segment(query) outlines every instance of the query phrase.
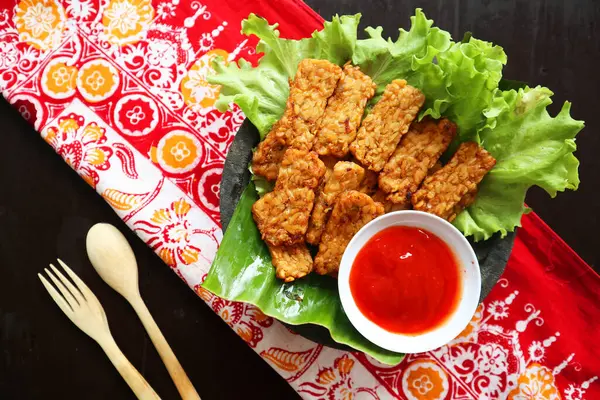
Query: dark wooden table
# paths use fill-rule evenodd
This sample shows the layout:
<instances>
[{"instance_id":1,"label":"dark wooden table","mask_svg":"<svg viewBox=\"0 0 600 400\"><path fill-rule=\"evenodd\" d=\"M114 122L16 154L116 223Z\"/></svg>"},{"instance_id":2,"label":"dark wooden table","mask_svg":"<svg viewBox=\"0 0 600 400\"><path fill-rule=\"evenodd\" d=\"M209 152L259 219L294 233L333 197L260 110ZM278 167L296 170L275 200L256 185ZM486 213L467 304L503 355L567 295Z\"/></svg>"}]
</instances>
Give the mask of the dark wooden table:
<instances>
[{"instance_id":1,"label":"dark wooden table","mask_svg":"<svg viewBox=\"0 0 600 400\"><path fill-rule=\"evenodd\" d=\"M126 355L165 399L177 399L177 393L163 365L135 315L122 298L104 284L93 270L85 254L84 239L89 227L99 221L111 222L124 231L132 244L140 265L141 291L157 321L204 400L255 398L273 399L296 398L293 390L155 256L116 216L108 206L39 137L5 102L0 102L2 156L0 163L0 399L129 399L133 396L96 344L71 324L50 299L35 275L59 255L83 278L102 301L116 339ZM600 3L593 0L567 1L509 1L410 1L376 0L367 5L359 0L308 0L309 4L326 18L334 14L363 12L363 25L381 25L392 35L399 26L406 27L415 7L419 6L440 26L459 38L464 31L472 31L476 37L502 44L510 57L504 76L550 87L556 93L554 110L565 100L572 100L574 117L585 120L588 125L578 138L581 184L579 191L562 194L551 201L541 190L533 189L526 200L584 259L598 270L600 259L598 247L600 208L600 126L597 101L600 82L597 71L600 63Z\"/></svg>"}]
</instances>

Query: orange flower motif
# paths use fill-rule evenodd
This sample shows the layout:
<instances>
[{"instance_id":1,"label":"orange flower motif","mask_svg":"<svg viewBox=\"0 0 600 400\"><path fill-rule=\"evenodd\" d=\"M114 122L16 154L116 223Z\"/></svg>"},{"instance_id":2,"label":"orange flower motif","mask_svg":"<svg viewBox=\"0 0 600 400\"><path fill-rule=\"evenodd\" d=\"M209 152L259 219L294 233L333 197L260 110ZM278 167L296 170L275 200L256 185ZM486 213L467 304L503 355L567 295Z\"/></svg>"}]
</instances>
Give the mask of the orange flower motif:
<instances>
[{"instance_id":1,"label":"orange flower motif","mask_svg":"<svg viewBox=\"0 0 600 400\"><path fill-rule=\"evenodd\" d=\"M51 49L59 45L62 39L62 33L65 27L65 13L63 8L58 1L50 0L22 0L15 6L14 15L14 20L15 26L19 34L19 39L42 51Z\"/></svg>"},{"instance_id":2,"label":"orange flower motif","mask_svg":"<svg viewBox=\"0 0 600 400\"><path fill-rule=\"evenodd\" d=\"M134 229L153 235L147 242L159 255L168 266L175 267L179 262L188 265L198 261L200 254L200 249L191 244L191 236L197 231L191 228L189 220L187 216L192 206L183 198L182 199L172 202L169 208L163 208L155 211L150 221L138 221L134 224L140 226Z\"/></svg>"},{"instance_id":3,"label":"orange flower motif","mask_svg":"<svg viewBox=\"0 0 600 400\"><path fill-rule=\"evenodd\" d=\"M63 62L59 60L54 60L49 63L42 74L41 84L44 92L53 98L62 99L69 97L75 93L76 86L77 68L68 66Z\"/></svg>"},{"instance_id":4,"label":"orange flower motif","mask_svg":"<svg viewBox=\"0 0 600 400\"><path fill-rule=\"evenodd\" d=\"M217 57L221 57L227 60L228 54L225 50L216 49L208 52L198 59L190 69L181 82L181 92L186 103L192 108L196 107L205 108L211 107L216 101L219 95L220 90L220 86L207 83L207 76L215 71L211 64Z\"/></svg>"},{"instance_id":5,"label":"orange flower motif","mask_svg":"<svg viewBox=\"0 0 600 400\"><path fill-rule=\"evenodd\" d=\"M60 118L58 122L58 127L52 126L47 129L43 135L44 139L56 150L75 171L77 171L88 184L95 188L99 181L99 176L97 172L107 170L110 166L109 159L113 155L113 151L109 146L105 145L107 139L105 135L105 130L94 122L89 123L84 127L84 117L74 114L70 114Z\"/></svg>"},{"instance_id":6,"label":"orange flower motif","mask_svg":"<svg viewBox=\"0 0 600 400\"><path fill-rule=\"evenodd\" d=\"M181 136L177 136L168 139L165 143L166 153L165 151L164 157L165 161L170 165L176 168L186 166L189 162L195 158L197 150L191 138Z\"/></svg>"},{"instance_id":7,"label":"orange flower motif","mask_svg":"<svg viewBox=\"0 0 600 400\"><path fill-rule=\"evenodd\" d=\"M334 361L333 367L324 368L319 370L317 374L317 383L326 387L327 388L326 395L329 400L351 400L357 397L358 393L366 390L363 388L354 388L350 375L355 363L351 358L345 353L342 357L338 358Z\"/></svg>"},{"instance_id":8,"label":"orange flower motif","mask_svg":"<svg viewBox=\"0 0 600 400\"><path fill-rule=\"evenodd\" d=\"M555 383L555 379L551 371L547 367L534 363L527 367L524 373L518 378L516 387L508 394L508 400L532 400L536 399L553 400L560 400L561 397Z\"/></svg>"},{"instance_id":9,"label":"orange flower motif","mask_svg":"<svg viewBox=\"0 0 600 400\"><path fill-rule=\"evenodd\" d=\"M202 152L203 148L199 140L190 133L185 131L177 131L170 132L161 139L157 146L157 160L163 170L172 173L180 173L189 172L199 164L201 160Z\"/></svg>"},{"instance_id":10,"label":"orange flower motif","mask_svg":"<svg viewBox=\"0 0 600 400\"><path fill-rule=\"evenodd\" d=\"M410 400L440 400L445 398L449 390L448 378L445 372L436 364L428 360L417 360L409 365L404 374L402 383L404 391Z\"/></svg>"},{"instance_id":11,"label":"orange flower motif","mask_svg":"<svg viewBox=\"0 0 600 400\"><path fill-rule=\"evenodd\" d=\"M198 296L203 300L208 303L213 299L214 295L210 292L199 285L196 285L195 289L197 293Z\"/></svg>"},{"instance_id":12,"label":"orange flower motif","mask_svg":"<svg viewBox=\"0 0 600 400\"><path fill-rule=\"evenodd\" d=\"M77 77L77 86L85 99L90 102L96 102L104 100L114 94L118 87L120 79L119 74L115 67L106 61L101 59L97 59L84 64L79 71Z\"/></svg>"},{"instance_id":13,"label":"orange flower motif","mask_svg":"<svg viewBox=\"0 0 600 400\"><path fill-rule=\"evenodd\" d=\"M205 289L200 285L196 285L194 289L201 298L214 309L215 312L245 341L252 347L256 347L263 337L262 328L270 327L274 322L273 318L267 316L255 306L248 304L228 301L220 298ZM201 279L204 280L206 276Z\"/></svg>"},{"instance_id":14,"label":"orange flower motif","mask_svg":"<svg viewBox=\"0 0 600 400\"><path fill-rule=\"evenodd\" d=\"M102 22L108 41L122 46L123 45L134 43L140 40L143 36L143 32L149 27L154 15L154 11L151 0L111 0L103 15Z\"/></svg>"},{"instance_id":15,"label":"orange flower motif","mask_svg":"<svg viewBox=\"0 0 600 400\"><path fill-rule=\"evenodd\" d=\"M354 360L350 358L348 354L344 355L334 360L333 366L318 369L315 382L305 382L300 384L298 389L299 393L306 393L315 398L331 400L343 400L364 399L371 398L376 400L380 399L375 388L355 386L351 376L355 364Z\"/></svg>"},{"instance_id":16,"label":"orange flower motif","mask_svg":"<svg viewBox=\"0 0 600 400\"><path fill-rule=\"evenodd\" d=\"M218 240L215 235L217 228L213 228L209 230L193 229L188 215L192 207L184 198L171 202L170 207L156 210L149 221L136 221L134 230L147 233L150 237L146 242L161 258L166 264L174 268L179 264L189 265L196 262L200 257L204 257L201 253L200 248L192 244L193 238L195 234L208 235L216 244Z\"/></svg>"},{"instance_id":17,"label":"orange flower motif","mask_svg":"<svg viewBox=\"0 0 600 400\"><path fill-rule=\"evenodd\" d=\"M258 308L249 304L228 301L213 295L211 307L229 326L233 328L238 335L252 347L256 347L263 338L262 328L269 327L273 324L273 319L264 315Z\"/></svg>"}]
</instances>

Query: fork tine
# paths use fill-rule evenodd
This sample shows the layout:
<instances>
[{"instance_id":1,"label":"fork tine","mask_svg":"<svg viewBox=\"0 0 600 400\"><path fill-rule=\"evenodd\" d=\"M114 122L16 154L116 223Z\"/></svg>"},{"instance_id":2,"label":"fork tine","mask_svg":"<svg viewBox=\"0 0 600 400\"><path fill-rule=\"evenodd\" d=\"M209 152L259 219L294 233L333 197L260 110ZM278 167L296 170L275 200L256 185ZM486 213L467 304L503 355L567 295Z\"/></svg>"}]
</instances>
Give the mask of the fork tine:
<instances>
[{"instance_id":1,"label":"fork tine","mask_svg":"<svg viewBox=\"0 0 600 400\"><path fill-rule=\"evenodd\" d=\"M51 297L63 312L71 319L72 314L73 310L69 304L65 300L56 290L44 277L42 274L38 273L39 278Z\"/></svg>"},{"instance_id":2,"label":"fork tine","mask_svg":"<svg viewBox=\"0 0 600 400\"><path fill-rule=\"evenodd\" d=\"M93 293L83 281L60 259L56 259L65 271L71 278L83 296L86 300L97 299Z\"/></svg>"},{"instance_id":3,"label":"fork tine","mask_svg":"<svg viewBox=\"0 0 600 400\"><path fill-rule=\"evenodd\" d=\"M46 268L44 270L62 294L67 303L70 305L71 309L75 310L75 309L79 304L71 293L52 272Z\"/></svg>"},{"instance_id":4,"label":"fork tine","mask_svg":"<svg viewBox=\"0 0 600 400\"><path fill-rule=\"evenodd\" d=\"M81 305L85 300L79 290L52 264L50 264L50 266L53 271L58 277L61 281L68 289L70 293L74 296L77 302Z\"/></svg>"}]
</instances>

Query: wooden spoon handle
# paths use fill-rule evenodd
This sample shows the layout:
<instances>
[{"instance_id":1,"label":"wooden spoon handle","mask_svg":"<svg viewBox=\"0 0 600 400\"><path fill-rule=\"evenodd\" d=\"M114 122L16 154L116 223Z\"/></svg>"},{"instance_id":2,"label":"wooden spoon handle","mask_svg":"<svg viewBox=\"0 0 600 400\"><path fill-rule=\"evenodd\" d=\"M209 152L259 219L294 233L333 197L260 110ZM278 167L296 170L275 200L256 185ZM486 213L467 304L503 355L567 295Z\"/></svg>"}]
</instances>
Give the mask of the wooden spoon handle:
<instances>
[{"instance_id":1,"label":"wooden spoon handle","mask_svg":"<svg viewBox=\"0 0 600 400\"><path fill-rule=\"evenodd\" d=\"M138 300L131 303L147 332L167 369L179 393L183 400L201 400L198 394L165 338L150 313L147 307L140 297Z\"/></svg>"},{"instance_id":2,"label":"wooden spoon handle","mask_svg":"<svg viewBox=\"0 0 600 400\"><path fill-rule=\"evenodd\" d=\"M112 337L108 337L108 338L99 343L112 363L137 397L138 399L145 400L160 400L160 398L154 390L123 354L116 344Z\"/></svg>"}]
</instances>

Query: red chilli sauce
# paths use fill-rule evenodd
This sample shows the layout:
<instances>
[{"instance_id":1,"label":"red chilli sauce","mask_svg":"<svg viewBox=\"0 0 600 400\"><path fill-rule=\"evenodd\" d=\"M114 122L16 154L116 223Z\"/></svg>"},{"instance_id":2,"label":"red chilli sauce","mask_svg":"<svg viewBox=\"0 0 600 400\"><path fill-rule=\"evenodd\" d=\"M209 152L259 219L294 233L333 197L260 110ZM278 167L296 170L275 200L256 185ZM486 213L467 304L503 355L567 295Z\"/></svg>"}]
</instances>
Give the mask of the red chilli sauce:
<instances>
[{"instance_id":1,"label":"red chilli sauce","mask_svg":"<svg viewBox=\"0 0 600 400\"><path fill-rule=\"evenodd\" d=\"M371 238L359 252L353 264L350 274L350 289L356 304L361 312L371 321L389 332L411 335L418 335L432 330L443 324L457 307L462 291L460 268L452 251L446 243L432 233L420 228L401 226L394 226L385 229Z\"/></svg>"}]
</instances>

